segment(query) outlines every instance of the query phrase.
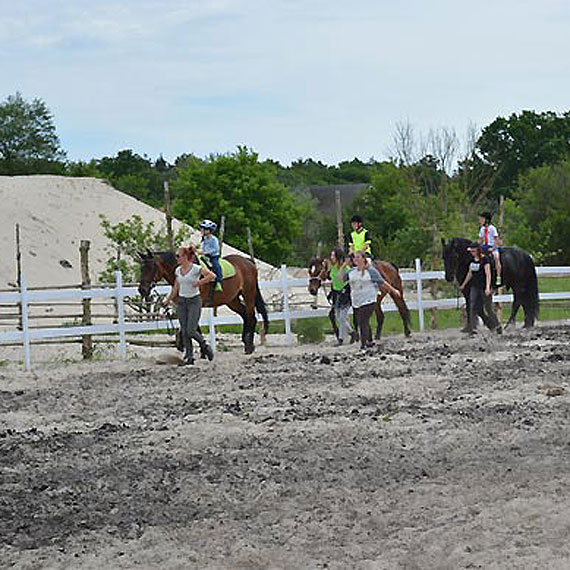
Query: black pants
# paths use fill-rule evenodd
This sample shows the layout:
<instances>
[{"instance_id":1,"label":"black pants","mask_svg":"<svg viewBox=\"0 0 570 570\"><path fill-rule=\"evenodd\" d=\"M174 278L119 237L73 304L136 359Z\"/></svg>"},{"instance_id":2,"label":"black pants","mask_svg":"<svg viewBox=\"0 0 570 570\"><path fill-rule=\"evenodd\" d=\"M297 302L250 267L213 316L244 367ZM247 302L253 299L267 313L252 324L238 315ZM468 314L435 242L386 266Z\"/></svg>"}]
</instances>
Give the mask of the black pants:
<instances>
[{"instance_id":1,"label":"black pants","mask_svg":"<svg viewBox=\"0 0 570 570\"><path fill-rule=\"evenodd\" d=\"M494 310L492 299L492 295L487 296L484 289L476 287L471 287L470 292L469 321L469 326L470 330L475 330L477 326L477 317L481 316L486 325L491 329L495 329L499 326L499 322Z\"/></svg>"},{"instance_id":2,"label":"black pants","mask_svg":"<svg viewBox=\"0 0 570 570\"><path fill-rule=\"evenodd\" d=\"M370 325L370 319L374 311L375 303L372 303L353 309L355 325L360 335L361 347L365 347L372 342L372 333Z\"/></svg>"}]
</instances>

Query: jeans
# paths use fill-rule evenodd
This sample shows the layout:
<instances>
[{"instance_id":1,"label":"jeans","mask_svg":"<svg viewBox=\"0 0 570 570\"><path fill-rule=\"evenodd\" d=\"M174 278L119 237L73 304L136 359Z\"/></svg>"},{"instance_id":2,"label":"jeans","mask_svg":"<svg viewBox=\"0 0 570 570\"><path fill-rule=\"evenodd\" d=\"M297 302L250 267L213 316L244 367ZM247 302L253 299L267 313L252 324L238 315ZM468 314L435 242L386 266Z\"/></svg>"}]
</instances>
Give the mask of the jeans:
<instances>
[{"instance_id":1,"label":"jeans","mask_svg":"<svg viewBox=\"0 0 570 570\"><path fill-rule=\"evenodd\" d=\"M365 348L368 345L372 343L372 333L369 321L374 311L376 303L371 303L354 309L354 314L355 324L360 334L361 347Z\"/></svg>"},{"instance_id":2,"label":"jeans","mask_svg":"<svg viewBox=\"0 0 570 570\"><path fill-rule=\"evenodd\" d=\"M350 305L346 305L341 306L337 301L334 305L334 311L335 317L339 331L338 337L340 341L341 340L346 341L346 334L352 334L353 330L350 321L349 313Z\"/></svg>"},{"instance_id":3,"label":"jeans","mask_svg":"<svg viewBox=\"0 0 570 570\"><path fill-rule=\"evenodd\" d=\"M485 290L477 287L471 287L470 292L469 319L469 327L471 330L475 330L477 326L477 317L481 316L486 325L491 329L495 329L499 326L499 322L494 310L492 299L492 295L488 296L485 294Z\"/></svg>"},{"instance_id":4,"label":"jeans","mask_svg":"<svg viewBox=\"0 0 570 570\"><path fill-rule=\"evenodd\" d=\"M198 328L201 312L202 304L200 294L193 297L179 297L177 303L177 314L179 319L181 330L181 335L185 351L185 357L190 360L193 360L193 350L192 339L196 340L202 349L206 346L206 342Z\"/></svg>"},{"instance_id":5,"label":"jeans","mask_svg":"<svg viewBox=\"0 0 570 570\"><path fill-rule=\"evenodd\" d=\"M217 275L216 276L215 282L218 283L222 281L222 269L219 261L220 257L219 255L208 255L208 257L211 263L213 272Z\"/></svg>"}]
</instances>

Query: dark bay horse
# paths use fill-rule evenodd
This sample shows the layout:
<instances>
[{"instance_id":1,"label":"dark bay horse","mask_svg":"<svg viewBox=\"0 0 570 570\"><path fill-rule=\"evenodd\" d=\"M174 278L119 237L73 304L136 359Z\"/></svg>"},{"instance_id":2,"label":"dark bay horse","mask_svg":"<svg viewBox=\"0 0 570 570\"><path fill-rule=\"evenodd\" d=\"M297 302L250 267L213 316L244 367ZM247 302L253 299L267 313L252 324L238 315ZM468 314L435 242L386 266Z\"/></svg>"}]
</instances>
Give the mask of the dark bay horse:
<instances>
[{"instance_id":1,"label":"dark bay horse","mask_svg":"<svg viewBox=\"0 0 570 570\"><path fill-rule=\"evenodd\" d=\"M505 326L509 326L515 323L516 315L521 305L525 314L524 327L532 327L535 323L539 310L539 304L538 283L535 265L529 254L517 247L500 247L500 255L502 270L502 285L512 290L514 299L511 314ZM446 243L442 238L443 254L446 281L452 282L455 278L460 285L466 277L473 256L466 250L471 240L457 237ZM469 305L469 287L465 287L464 295L468 307Z\"/></svg>"},{"instance_id":2,"label":"dark bay horse","mask_svg":"<svg viewBox=\"0 0 570 570\"><path fill-rule=\"evenodd\" d=\"M401 297L392 297L398 309L403 323L405 336L411 336L409 311L403 297L403 290L402 281L397 267L389 262L376 260L374 263L376 268L383 278L387 282L400 292ZM323 281L330 279L330 269L329 260L318 257L313 257L309 263L309 283L308 288L310 293L316 296L319 288ZM384 318L384 313L381 306L382 301L387 294L381 291L377 298L375 309L377 323L375 339L380 339ZM334 310L330 310L329 317L333 324L333 328L337 335L336 323L334 317Z\"/></svg>"},{"instance_id":3,"label":"dark bay horse","mask_svg":"<svg viewBox=\"0 0 570 570\"><path fill-rule=\"evenodd\" d=\"M223 280L223 291L215 291L213 299L213 307L225 305L242 317L243 323L242 340L246 354L251 354L254 350L254 334L257 321L255 313L256 308L263 319L265 333L269 324L266 306L259 289L257 268L251 260L239 255L228 255L223 258L231 263L237 272L234 276ZM175 281L176 257L170 252L152 252L147 250L147 254L139 254L141 265L141 277L139 287L139 292L144 301L148 298L152 289L161 279L165 279L169 285L173 285ZM209 299L210 283L200 287L202 301L205 307Z\"/></svg>"}]
</instances>

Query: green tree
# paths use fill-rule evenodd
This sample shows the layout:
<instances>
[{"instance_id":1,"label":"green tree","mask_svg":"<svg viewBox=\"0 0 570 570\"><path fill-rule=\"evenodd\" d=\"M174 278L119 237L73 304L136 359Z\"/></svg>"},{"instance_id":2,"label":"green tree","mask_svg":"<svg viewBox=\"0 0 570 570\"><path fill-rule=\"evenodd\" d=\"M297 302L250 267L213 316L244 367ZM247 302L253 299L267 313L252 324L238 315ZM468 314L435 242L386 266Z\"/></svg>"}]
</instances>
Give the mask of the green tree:
<instances>
[{"instance_id":1,"label":"green tree","mask_svg":"<svg viewBox=\"0 0 570 570\"><path fill-rule=\"evenodd\" d=\"M484 161L492 166L495 174L492 194L496 197L500 194L510 196L516 187L519 175L523 174L529 170L547 164L554 164L570 156L570 112L559 114L550 111L539 113L526 110L519 114L513 114L508 118L499 117L484 129L476 145L477 150Z\"/></svg>"},{"instance_id":2,"label":"green tree","mask_svg":"<svg viewBox=\"0 0 570 570\"><path fill-rule=\"evenodd\" d=\"M169 164L161 157L154 163L147 157L142 157L131 150L127 149L119 151L115 157L105 157L96 162L96 166L99 176L107 179L115 188L157 208L164 204L163 182L173 173Z\"/></svg>"},{"instance_id":3,"label":"green tree","mask_svg":"<svg viewBox=\"0 0 570 570\"><path fill-rule=\"evenodd\" d=\"M505 216L506 224L505 233L510 244L517 245L533 254L539 263L569 265L570 261L570 251L568 247L570 240L570 211L568 207L570 200L570 159L558 164L548 165L532 169L520 177L519 186L512 199L506 201Z\"/></svg>"},{"instance_id":4,"label":"green tree","mask_svg":"<svg viewBox=\"0 0 570 570\"><path fill-rule=\"evenodd\" d=\"M259 162L257 154L244 147L239 147L237 152L221 155L213 155L204 160L191 156L186 157L177 170L177 177L172 184L174 197L173 215L195 226L203 217L219 221L223 214L226 220L226 240L237 248L247 251L247 227L250 227L256 256L272 264L288 262L293 252L293 242L301 231L304 207L297 197L278 181L274 165Z\"/></svg>"},{"instance_id":5,"label":"green tree","mask_svg":"<svg viewBox=\"0 0 570 570\"><path fill-rule=\"evenodd\" d=\"M110 256L107 261L105 270L98 277L103 282L115 282L115 271L121 270L124 282L136 282L139 278L139 252L144 252L148 249L156 251L164 251L168 250L167 241L167 232L164 224L158 229L153 221L145 223L139 215L134 215L129 219L113 224L101 214L101 227L103 228L105 237L110 241L106 249ZM173 235L175 248L184 242L189 241L191 234L190 228L183 226Z\"/></svg>"},{"instance_id":6,"label":"green tree","mask_svg":"<svg viewBox=\"0 0 570 570\"><path fill-rule=\"evenodd\" d=\"M63 173L65 169L65 154L61 148L52 115L45 102L37 98L29 102L24 99L20 93L10 96L0 104L0 173L9 175L43 173Z\"/></svg>"}]
</instances>

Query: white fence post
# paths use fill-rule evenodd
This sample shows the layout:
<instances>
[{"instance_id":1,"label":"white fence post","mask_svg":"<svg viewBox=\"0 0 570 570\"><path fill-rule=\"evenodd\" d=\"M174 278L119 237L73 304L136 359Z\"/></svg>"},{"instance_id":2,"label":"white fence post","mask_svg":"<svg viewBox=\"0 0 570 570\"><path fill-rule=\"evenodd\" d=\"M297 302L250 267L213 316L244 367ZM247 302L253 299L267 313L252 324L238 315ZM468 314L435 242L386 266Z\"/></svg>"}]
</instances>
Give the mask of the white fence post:
<instances>
[{"instance_id":1,"label":"white fence post","mask_svg":"<svg viewBox=\"0 0 570 570\"><path fill-rule=\"evenodd\" d=\"M29 318L28 293L24 274L22 271L20 284L21 288L20 293L21 297L22 317L22 330L23 334L24 356L25 368L27 371L31 370L31 345L29 325Z\"/></svg>"},{"instance_id":2,"label":"white fence post","mask_svg":"<svg viewBox=\"0 0 570 570\"><path fill-rule=\"evenodd\" d=\"M417 288L417 304L419 320L419 325L420 331L424 331L424 312L422 294L422 280L421 275L422 271L421 262L420 258L416 258L415 261L416 278Z\"/></svg>"},{"instance_id":3,"label":"white fence post","mask_svg":"<svg viewBox=\"0 0 570 570\"><path fill-rule=\"evenodd\" d=\"M210 308L208 316L209 335L210 345L213 352L216 352L216 335L214 323L214 309Z\"/></svg>"},{"instance_id":4,"label":"white fence post","mask_svg":"<svg viewBox=\"0 0 570 570\"><path fill-rule=\"evenodd\" d=\"M127 352L126 343L125 321L124 298L122 284L122 275L121 271L116 271L116 292L118 324L119 340L118 350L120 359L125 361Z\"/></svg>"},{"instance_id":5,"label":"white fence post","mask_svg":"<svg viewBox=\"0 0 570 570\"><path fill-rule=\"evenodd\" d=\"M288 280L286 268L285 264L281 265L282 278L283 300L283 308L285 320L285 325L286 343L290 346L293 342L291 327L291 323L289 303L288 294Z\"/></svg>"}]
</instances>

